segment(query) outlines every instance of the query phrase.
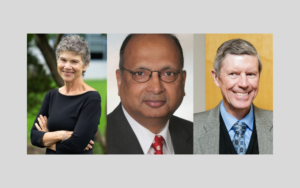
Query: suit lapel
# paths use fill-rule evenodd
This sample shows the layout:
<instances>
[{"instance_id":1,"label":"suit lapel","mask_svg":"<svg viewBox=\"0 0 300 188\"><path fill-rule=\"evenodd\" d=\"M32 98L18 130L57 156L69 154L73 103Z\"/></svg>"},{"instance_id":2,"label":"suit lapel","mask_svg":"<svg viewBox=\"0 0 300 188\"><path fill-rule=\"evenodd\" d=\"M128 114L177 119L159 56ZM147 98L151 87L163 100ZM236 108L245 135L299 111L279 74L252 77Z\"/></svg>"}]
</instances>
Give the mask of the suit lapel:
<instances>
[{"instance_id":1,"label":"suit lapel","mask_svg":"<svg viewBox=\"0 0 300 188\"><path fill-rule=\"evenodd\" d=\"M192 137L183 127L184 125L179 124L172 116L170 120L169 127L169 129L173 146L175 155L176 154L192 154L193 152L193 145L192 145L187 141L191 140L191 144L193 142L193 138Z\"/></svg>"},{"instance_id":2,"label":"suit lapel","mask_svg":"<svg viewBox=\"0 0 300 188\"><path fill-rule=\"evenodd\" d=\"M109 125L111 130L111 134L113 134L112 139L113 137L112 143L113 147L119 151L116 153L129 154L144 154L142 149L136 136L125 116L122 108L121 103L120 103L118 107L112 112L113 117L112 115L111 121L113 122L108 122Z\"/></svg>"},{"instance_id":3,"label":"suit lapel","mask_svg":"<svg viewBox=\"0 0 300 188\"><path fill-rule=\"evenodd\" d=\"M268 117L266 117L266 115L263 110L260 109L253 105L254 107L254 111L256 124L258 143L259 153L262 154L273 154L273 135L272 131L273 127L272 123L269 121L268 122Z\"/></svg>"},{"instance_id":4,"label":"suit lapel","mask_svg":"<svg viewBox=\"0 0 300 188\"><path fill-rule=\"evenodd\" d=\"M219 154L219 148L220 128L220 123L219 119L220 107L220 102L219 105L210 111L210 112L205 123L204 124L204 128L206 132L199 138L199 142L201 147L202 153L209 154Z\"/></svg>"}]
</instances>

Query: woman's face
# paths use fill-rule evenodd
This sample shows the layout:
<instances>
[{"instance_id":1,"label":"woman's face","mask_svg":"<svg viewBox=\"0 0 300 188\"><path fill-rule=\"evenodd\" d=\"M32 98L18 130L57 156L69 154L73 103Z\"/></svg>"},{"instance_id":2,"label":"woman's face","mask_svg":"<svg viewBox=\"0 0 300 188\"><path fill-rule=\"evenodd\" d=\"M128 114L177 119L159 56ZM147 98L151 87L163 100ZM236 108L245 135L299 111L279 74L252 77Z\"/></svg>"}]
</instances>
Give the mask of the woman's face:
<instances>
[{"instance_id":1,"label":"woman's face","mask_svg":"<svg viewBox=\"0 0 300 188\"><path fill-rule=\"evenodd\" d=\"M82 79L82 72L86 70L87 66L84 67L83 61L81 55L76 55L71 51L64 51L62 52L61 52L57 62L57 69L59 74L65 82L73 82L78 79Z\"/></svg>"}]
</instances>

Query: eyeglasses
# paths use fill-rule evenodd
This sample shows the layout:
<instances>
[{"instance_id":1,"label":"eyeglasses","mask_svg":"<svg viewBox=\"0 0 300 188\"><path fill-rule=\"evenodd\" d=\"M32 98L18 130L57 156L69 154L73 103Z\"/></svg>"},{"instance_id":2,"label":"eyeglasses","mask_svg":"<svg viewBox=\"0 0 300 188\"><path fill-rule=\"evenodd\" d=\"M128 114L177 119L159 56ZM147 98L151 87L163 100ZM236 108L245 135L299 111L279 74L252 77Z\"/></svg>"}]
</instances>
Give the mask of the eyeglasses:
<instances>
[{"instance_id":1,"label":"eyeglasses","mask_svg":"<svg viewBox=\"0 0 300 188\"><path fill-rule=\"evenodd\" d=\"M131 73L134 80L138 82L142 83L146 82L151 79L152 75L153 72L158 72L159 78L163 81L169 83L174 82L177 78L180 72L184 71L182 70L178 71L174 69L170 68L163 69L159 71L150 71L152 70L146 69L141 69L143 68L136 69L133 71L128 70L123 67L120 68L123 70L125 70Z\"/></svg>"}]
</instances>

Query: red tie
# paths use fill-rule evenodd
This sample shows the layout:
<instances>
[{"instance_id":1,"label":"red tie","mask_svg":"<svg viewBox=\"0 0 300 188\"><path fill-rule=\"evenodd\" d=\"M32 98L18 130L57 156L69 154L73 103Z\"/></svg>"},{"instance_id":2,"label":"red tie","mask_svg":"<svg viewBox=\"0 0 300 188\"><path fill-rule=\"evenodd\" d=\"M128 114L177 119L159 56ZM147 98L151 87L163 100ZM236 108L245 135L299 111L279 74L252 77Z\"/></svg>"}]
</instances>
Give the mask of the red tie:
<instances>
[{"instance_id":1,"label":"red tie","mask_svg":"<svg viewBox=\"0 0 300 188\"><path fill-rule=\"evenodd\" d=\"M154 147L155 153L153 154L163 154L162 150L163 148L164 138L162 136L158 135L156 135L152 144L153 149Z\"/></svg>"}]
</instances>

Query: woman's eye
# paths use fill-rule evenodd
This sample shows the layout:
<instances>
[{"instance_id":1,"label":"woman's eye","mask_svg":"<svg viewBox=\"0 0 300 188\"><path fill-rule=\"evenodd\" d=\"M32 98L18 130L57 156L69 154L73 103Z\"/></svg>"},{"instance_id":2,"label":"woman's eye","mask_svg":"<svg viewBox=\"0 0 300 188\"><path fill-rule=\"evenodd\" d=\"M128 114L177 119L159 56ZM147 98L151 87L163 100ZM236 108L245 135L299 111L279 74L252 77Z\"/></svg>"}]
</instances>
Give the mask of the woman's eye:
<instances>
[{"instance_id":1,"label":"woman's eye","mask_svg":"<svg viewBox=\"0 0 300 188\"><path fill-rule=\"evenodd\" d=\"M230 75L234 76L236 74L234 73L230 73Z\"/></svg>"}]
</instances>

